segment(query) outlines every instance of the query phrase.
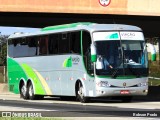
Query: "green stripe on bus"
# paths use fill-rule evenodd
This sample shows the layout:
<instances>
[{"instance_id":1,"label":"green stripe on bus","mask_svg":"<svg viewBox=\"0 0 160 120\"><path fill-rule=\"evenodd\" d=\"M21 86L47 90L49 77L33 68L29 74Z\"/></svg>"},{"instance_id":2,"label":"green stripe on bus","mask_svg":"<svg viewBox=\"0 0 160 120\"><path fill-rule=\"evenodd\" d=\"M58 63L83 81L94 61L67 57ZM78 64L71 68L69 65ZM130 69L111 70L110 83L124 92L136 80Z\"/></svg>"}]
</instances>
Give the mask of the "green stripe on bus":
<instances>
[{"instance_id":1,"label":"green stripe on bus","mask_svg":"<svg viewBox=\"0 0 160 120\"><path fill-rule=\"evenodd\" d=\"M77 22L79 23L66 24L53 26L46 27L41 29L41 31L47 31L52 30L56 30L68 28L72 28L82 25L88 25L93 24L95 23L87 22Z\"/></svg>"},{"instance_id":2,"label":"green stripe on bus","mask_svg":"<svg viewBox=\"0 0 160 120\"><path fill-rule=\"evenodd\" d=\"M7 59L8 63L7 62L8 66L8 69L7 67L8 71L8 79L9 77L8 82L10 90L11 91L12 91L17 94L19 93L19 83L20 79L24 78L22 79L27 80L27 75L26 75L24 70L23 69L19 64L17 64L19 63L14 60L10 58ZM11 89L10 86L13 86Z\"/></svg>"},{"instance_id":3,"label":"green stripe on bus","mask_svg":"<svg viewBox=\"0 0 160 120\"><path fill-rule=\"evenodd\" d=\"M39 79L34 71L30 66L26 64L22 64L22 66L26 73L29 79L30 77L34 83L34 87L35 91L34 90L35 94L42 94L42 95L46 94L42 84L41 83Z\"/></svg>"}]
</instances>

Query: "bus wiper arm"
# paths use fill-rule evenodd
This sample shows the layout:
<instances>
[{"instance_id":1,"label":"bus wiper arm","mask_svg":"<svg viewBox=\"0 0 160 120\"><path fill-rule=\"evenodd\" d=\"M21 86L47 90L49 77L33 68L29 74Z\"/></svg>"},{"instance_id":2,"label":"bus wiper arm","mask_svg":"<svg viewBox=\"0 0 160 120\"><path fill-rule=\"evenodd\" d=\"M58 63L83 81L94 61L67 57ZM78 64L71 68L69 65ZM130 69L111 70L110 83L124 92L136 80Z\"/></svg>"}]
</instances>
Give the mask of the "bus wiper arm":
<instances>
[{"instance_id":1,"label":"bus wiper arm","mask_svg":"<svg viewBox=\"0 0 160 120\"><path fill-rule=\"evenodd\" d=\"M117 75L119 68L118 67L113 71L112 76L112 78L116 78L117 76Z\"/></svg>"}]
</instances>

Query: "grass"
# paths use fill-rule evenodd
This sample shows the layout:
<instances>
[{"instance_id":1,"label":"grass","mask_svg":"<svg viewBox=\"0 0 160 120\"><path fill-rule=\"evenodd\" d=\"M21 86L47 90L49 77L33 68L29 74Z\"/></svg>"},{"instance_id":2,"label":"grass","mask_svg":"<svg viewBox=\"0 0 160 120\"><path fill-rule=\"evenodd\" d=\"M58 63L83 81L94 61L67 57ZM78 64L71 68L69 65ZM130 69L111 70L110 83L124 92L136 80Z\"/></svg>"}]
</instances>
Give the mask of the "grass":
<instances>
[{"instance_id":1,"label":"grass","mask_svg":"<svg viewBox=\"0 0 160 120\"><path fill-rule=\"evenodd\" d=\"M160 60L159 59L159 53L157 53L156 56L156 61ZM148 53L148 60L151 60L151 53Z\"/></svg>"},{"instance_id":2,"label":"grass","mask_svg":"<svg viewBox=\"0 0 160 120\"><path fill-rule=\"evenodd\" d=\"M156 54L157 58L156 56L156 61L152 62L150 60L150 54L148 55L149 59L149 76L154 77L160 78L160 65L159 54ZM160 86L160 80L153 79L149 79L149 86Z\"/></svg>"},{"instance_id":3,"label":"grass","mask_svg":"<svg viewBox=\"0 0 160 120\"><path fill-rule=\"evenodd\" d=\"M160 78L160 66L159 61L154 61L156 62L149 62L149 76L153 77L157 77Z\"/></svg>"},{"instance_id":4,"label":"grass","mask_svg":"<svg viewBox=\"0 0 160 120\"><path fill-rule=\"evenodd\" d=\"M149 79L149 84L148 82L149 86L160 86L160 80L153 79Z\"/></svg>"}]
</instances>

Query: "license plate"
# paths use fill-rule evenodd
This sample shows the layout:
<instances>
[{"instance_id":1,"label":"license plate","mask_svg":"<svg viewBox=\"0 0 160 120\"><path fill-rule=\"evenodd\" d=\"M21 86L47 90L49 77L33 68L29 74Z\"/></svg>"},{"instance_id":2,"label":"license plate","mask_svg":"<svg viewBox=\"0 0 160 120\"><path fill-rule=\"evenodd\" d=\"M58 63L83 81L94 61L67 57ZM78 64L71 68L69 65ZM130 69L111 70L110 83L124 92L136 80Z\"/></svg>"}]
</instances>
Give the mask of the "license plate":
<instances>
[{"instance_id":1,"label":"license plate","mask_svg":"<svg viewBox=\"0 0 160 120\"><path fill-rule=\"evenodd\" d=\"M121 89L120 94L129 94L129 90L122 90Z\"/></svg>"}]
</instances>

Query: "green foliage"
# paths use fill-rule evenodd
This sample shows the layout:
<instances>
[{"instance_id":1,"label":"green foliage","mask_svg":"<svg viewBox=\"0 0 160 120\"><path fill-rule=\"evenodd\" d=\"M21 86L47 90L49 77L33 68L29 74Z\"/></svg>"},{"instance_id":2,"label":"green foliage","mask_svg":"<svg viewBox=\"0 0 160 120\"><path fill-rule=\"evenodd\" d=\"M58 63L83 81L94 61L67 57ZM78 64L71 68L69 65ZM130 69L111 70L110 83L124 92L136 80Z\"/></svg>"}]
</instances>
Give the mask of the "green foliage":
<instances>
[{"instance_id":1,"label":"green foliage","mask_svg":"<svg viewBox=\"0 0 160 120\"><path fill-rule=\"evenodd\" d=\"M7 43L6 45L8 36L2 35L0 37L0 65L6 66L7 50Z\"/></svg>"},{"instance_id":2,"label":"green foliage","mask_svg":"<svg viewBox=\"0 0 160 120\"><path fill-rule=\"evenodd\" d=\"M157 56L157 61L151 62L150 60L149 63L149 76L157 78L160 78L160 67L159 54L157 54L158 58ZM160 80L154 79L149 79L149 86L159 86L160 84Z\"/></svg>"},{"instance_id":3,"label":"green foliage","mask_svg":"<svg viewBox=\"0 0 160 120\"><path fill-rule=\"evenodd\" d=\"M154 44L152 45L156 45L158 43L159 39L159 37L154 37L150 38L146 38L146 42L149 43Z\"/></svg>"},{"instance_id":4,"label":"green foliage","mask_svg":"<svg viewBox=\"0 0 160 120\"><path fill-rule=\"evenodd\" d=\"M160 80L153 79L149 79L149 84L148 82L149 86L160 86Z\"/></svg>"},{"instance_id":5,"label":"green foliage","mask_svg":"<svg viewBox=\"0 0 160 120\"><path fill-rule=\"evenodd\" d=\"M153 77L157 77L160 78L160 65L159 61L154 61L156 62L149 62L149 76Z\"/></svg>"},{"instance_id":6,"label":"green foliage","mask_svg":"<svg viewBox=\"0 0 160 120\"><path fill-rule=\"evenodd\" d=\"M7 45L6 44L2 46L2 50L0 58L1 58L1 64L4 66L6 66L7 54Z\"/></svg>"}]
</instances>

